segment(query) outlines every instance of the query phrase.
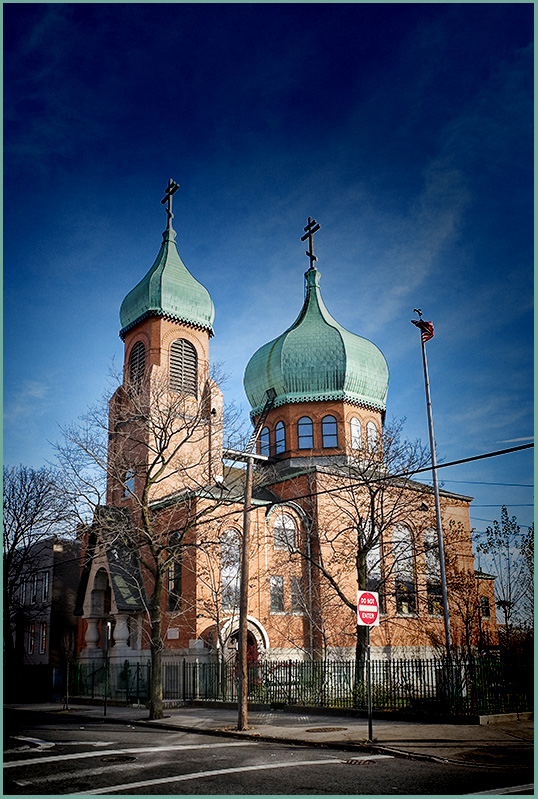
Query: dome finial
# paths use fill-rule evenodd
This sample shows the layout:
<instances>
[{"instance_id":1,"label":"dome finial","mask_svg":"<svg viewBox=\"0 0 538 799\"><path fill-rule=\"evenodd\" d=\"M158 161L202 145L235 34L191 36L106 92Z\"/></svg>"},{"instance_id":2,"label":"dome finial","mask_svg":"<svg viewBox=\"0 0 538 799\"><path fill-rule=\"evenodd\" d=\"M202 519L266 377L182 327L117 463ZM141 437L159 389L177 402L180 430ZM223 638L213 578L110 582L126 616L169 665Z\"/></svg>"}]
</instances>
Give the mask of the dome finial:
<instances>
[{"instance_id":1,"label":"dome finial","mask_svg":"<svg viewBox=\"0 0 538 799\"><path fill-rule=\"evenodd\" d=\"M172 209L172 195L179 189L179 185L174 180L170 178L169 181L165 196L161 202L161 204L167 203L166 211L168 216L168 221L166 230L162 233L164 241L170 240L175 241L176 233L173 228L172 223L173 216Z\"/></svg>"},{"instance_id":2,"label":"dome finial","mask_svg":"<svg viewBox=\"0 0 538 799\"><path fill-rule=\"evenodd\" d=\"M309 240L309 250L306 251L306 255L310 258L310 269L315 268L314 264L318 259L314 254L313 241L313 237L316 232L320 229L320 225L316 221L316 220L309 217L307 226L304 227L305 235L301 237L301 241Z\"/></svg>"}]
</instances>

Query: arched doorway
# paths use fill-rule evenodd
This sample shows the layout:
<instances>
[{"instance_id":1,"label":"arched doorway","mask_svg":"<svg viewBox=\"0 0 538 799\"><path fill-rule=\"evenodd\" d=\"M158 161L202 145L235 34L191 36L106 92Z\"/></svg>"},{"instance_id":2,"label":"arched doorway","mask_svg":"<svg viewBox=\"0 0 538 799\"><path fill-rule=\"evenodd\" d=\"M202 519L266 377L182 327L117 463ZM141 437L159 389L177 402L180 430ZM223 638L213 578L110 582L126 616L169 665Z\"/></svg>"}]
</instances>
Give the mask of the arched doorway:
<instances>
[{"instance_id":1,"label":"arched doorway","mask_svg":"<svg viewBox=\"0 0 538 799\"><path fill-rule=\"evenodd\" d=\"M255 665L260 662L258 642L256 638L252 632L248 629L247 634L247 666ZM228 649L235 651L235 660L237 661L239 654L239 631L237 631L232 634L228 640Z\"/></svg>"}]
</instances>

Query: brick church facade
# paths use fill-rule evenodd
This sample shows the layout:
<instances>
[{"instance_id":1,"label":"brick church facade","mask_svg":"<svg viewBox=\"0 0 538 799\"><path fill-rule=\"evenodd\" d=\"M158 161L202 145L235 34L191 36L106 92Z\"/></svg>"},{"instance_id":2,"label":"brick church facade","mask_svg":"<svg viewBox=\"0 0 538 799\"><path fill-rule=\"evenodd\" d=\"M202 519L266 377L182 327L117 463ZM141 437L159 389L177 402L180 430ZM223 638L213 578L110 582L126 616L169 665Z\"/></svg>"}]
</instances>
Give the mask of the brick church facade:
<instances>
[{"instance_id":1,"label":"brick church facade","mask_svg":"<svg viewBox=\"0 0 538 799\"><path fill-rule=\"evenodd\" d=\"M356 614L353 608L358 588L378 591L382 622L371 632L372 654L381 657L424 657L443 650L444 636L434 498L430 487L390 469L390 448L402 445L385 423L388 370L384 356L373 343L342 328L324 306L311 238L304 302L296 320L284 333L255 352L245 369L245 389L257 430L257 463L249 519L248 645L250 659L352 658L355 650ZM244 509L244 474L237 453L226 448L223 397L210 368L208 349L215 309L208 291L188 272L177 251L168 196L168 224L159 253L150 270L124 299L120 313L124 355L123 383L111 399L109 409L107 499L84 536L81 573L76 612L79 617L79 661L147 661L150 652L149 619L156 581L163 581L159 605L163 657L203 660L235 658L238 628L239 566ZM440 498L444 536L452 641L457 650L493 648L498 644L492 577L475 571L469 514L471 498L441 490Z\"/></svg>"}]
</instances>

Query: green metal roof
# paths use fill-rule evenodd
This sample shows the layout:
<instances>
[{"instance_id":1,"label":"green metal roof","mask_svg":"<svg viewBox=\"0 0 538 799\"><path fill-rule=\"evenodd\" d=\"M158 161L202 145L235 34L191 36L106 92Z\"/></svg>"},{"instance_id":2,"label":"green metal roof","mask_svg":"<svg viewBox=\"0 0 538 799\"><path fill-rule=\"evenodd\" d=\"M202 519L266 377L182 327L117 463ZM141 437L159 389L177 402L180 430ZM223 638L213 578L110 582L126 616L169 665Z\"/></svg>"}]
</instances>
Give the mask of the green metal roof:
<instances>
[{"instance_id":1,"label":"green metal roof","mask_svg":"<svg viewBox=\"0 0 538 799\"><path fill-rule=\"evenodd\" d=\"M306 272L307 292L303 307L297 319L282 335L261 347L251 358L245 370L244 387L254 415L264 406L268 388L274 388L276 392L275 406L306 401L346 400L385 411L388 385L388 368L383 354L373 343L346 330L330 315L322 300L319 285L320 272L313 266Z\"/></svg>"},{"instance_id":2,"label":"green metal roof","mask_svg":"<svg viewBox=\"0 0 538 799\"><path fill-rule=\"evenodd\" d=\"M213 336L214 305L207 289L193 277L181 260L175 242L176 234L170 222L163 236L163 242L154 264L145 276L127 295L123 301L120 311L121 330L119 335L124 338L128 331L145 318L152 316L162 316L206 330Z\"/></svg>"}]
</instances>

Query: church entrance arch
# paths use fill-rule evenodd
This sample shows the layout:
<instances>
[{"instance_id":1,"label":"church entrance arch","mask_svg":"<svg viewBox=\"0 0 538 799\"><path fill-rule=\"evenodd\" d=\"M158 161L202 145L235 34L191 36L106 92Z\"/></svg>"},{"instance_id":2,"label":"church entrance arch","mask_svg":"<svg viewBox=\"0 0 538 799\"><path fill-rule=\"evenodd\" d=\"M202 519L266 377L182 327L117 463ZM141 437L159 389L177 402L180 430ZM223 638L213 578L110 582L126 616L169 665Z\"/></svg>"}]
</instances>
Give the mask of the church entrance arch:
<instances>
[{"instance_id":1,"label":"church entrance arch","mask_svg":"<svg viewBox=\"0 0 538 799\"><path fill-rule=\"evenodd\" d=\"M247 663L252 664L257 663L262 658L269 648L269 638L267 633L262 624L255 617L247 616ZM239 627L239 620L235 618L227 621L222 628L223 652L224 659L228 661L237 656L238 649Z\"/></svg>"}]
</instances>

